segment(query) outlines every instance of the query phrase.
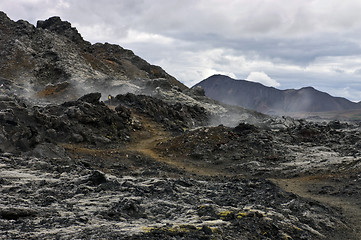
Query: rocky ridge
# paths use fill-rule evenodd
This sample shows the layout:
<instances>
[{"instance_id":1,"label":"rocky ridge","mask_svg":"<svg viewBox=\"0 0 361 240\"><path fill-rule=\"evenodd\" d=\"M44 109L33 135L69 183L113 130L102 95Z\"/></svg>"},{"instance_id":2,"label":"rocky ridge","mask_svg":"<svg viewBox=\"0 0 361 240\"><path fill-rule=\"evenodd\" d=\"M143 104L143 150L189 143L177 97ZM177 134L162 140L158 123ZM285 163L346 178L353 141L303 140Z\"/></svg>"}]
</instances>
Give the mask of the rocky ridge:
<instances>
[{"instance_id":1,"label":"rocky ridge","mask_svg":"<svg viewBox=\"0 0 361 240\"><path fill-rule=\"evenodd\" d=\"M114 96L127 93L142 94L155 97L172 104L181 102L191 107L196 105L204 108L214 116L213 124L237 125L238 118L256 123L259 117L257 113L240 108L231 108L222 105L205 97L203 90L189 89L159 67L150 64L134 54L131 50L127 50L117 45L107 43L103 44L99 43L91 44L83 39L79 33L69 22L63 21L58 17L54 17L38 22L36 27L25 21L21 20L15 22L9 19L3 11L0 15L0 31L5 34L0 34L0 77L6 81L2 88L11 88L11 92L39 104L48 103L61 103L67 100L75 100L87 93L94 92L102 93L102 100L106 101L108 95ZM234 118L225 118L223 117L233 114Z\"/></svg>"},{"instance_id":2,"label":"rocky ridge","mask_svg":"<svg viewBox=\"0 0 361 240\"><path fill-rule=\"evenodd\" d=\"M361 140L360 123L326 122L317 123L283 117L276 118L245 109L223 105L204 96L204 92L201 88L187 89L157 67L149 65L131 52L115 45L86 43L72 26L56 17L38 23L36 27L24 21L13 22L1 13L0 36L2 57L0 86L0 238L11 239L265 239L358 239L361 234L360 217L360 178L361 157L359 149ZM65 97L66 101L53 101L52 96ZM81 87L81 83L87 83L90 88ZM107 101L103 101L109 94L114 95ZM80 86L76 91L70 90L75 86Z\"/></svg>"},{"instance_id":3,"label":"rocky ridge","mask_svg":"<svg viewBox=\"0 0 361 240\"><path fill-rule=\"evenodd\" d=\"M86 95L76 101L70 102L66 102L60 105L48 105L44 107L34 106L30 103L15 96L0 95L0 119L1 125L0 136L1 142L0 151L5 152L25 152L30 151L42 144L56 144L68 142L84 142L96 144L108 143L112 141L117 142L122 142L129 138L129 132L132 128L130 113L126 108L118 107L116 112L112 111L103 103L99 102L101 96L100 93L96 93Z\"/></svg>"},{"instance_id":4,"label":"rocky ridge","mask_svg":"<svg viewBox=\"0 0 361 240\"><path fill-rule=\"evenodd\" d=\"M129 50L124 49L120 46L107 43L103 44L99 43L93 45L83 39L76 29L72 27L70 23L62 20L58 17L54 17L38 22L36 27L25 21L21 20L15 22L9 19L4 12L0 12L0 42L1 46L0 59L0 76L10 80L21 86L25 87L26 91L44 97L60 98L69 97L79 97L86 92L93 91L117 91L118 95L126 85L132 90L132 81L136 79L150 79L163 78L182 89L186 87L159 67L148 63ZM50 86L68 83L61 95ZM44 88L47 84L51 87Z\"/></svg>"},{"instance_id":5,"label":"rocky ridge","mask_svg":"<svg viewBox=\"0 0 361 240\"><path fill-rule=\"evenodd\" d=\"M226 104L230 104L256 110L264 113L276 115L296 115L302 113L309 113L309 115L316 115L322 112L334 112L335 117L337 117L336 113L345 111L356 110L360 111L361 107L360 103L355 103L340 97L334 97L324 92L319 91L311 87L306 87L299 89L294 89L280 90L273 87L268 87L261 84L245 80L236 80L226 76L220 75L214 75L195 85L196 86L204 88L206 96L222 102Z\"/></svg>"}]
</instances>

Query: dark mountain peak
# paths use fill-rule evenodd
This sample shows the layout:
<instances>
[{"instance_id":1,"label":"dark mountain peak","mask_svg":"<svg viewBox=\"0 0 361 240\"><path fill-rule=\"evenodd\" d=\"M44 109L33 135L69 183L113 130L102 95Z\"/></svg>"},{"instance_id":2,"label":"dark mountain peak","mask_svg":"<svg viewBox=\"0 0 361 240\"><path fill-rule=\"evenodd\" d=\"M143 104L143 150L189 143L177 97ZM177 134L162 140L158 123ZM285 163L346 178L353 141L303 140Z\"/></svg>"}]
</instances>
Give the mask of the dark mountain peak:
<instances>
[{"instance_id":1,"label":"dark mountain peak","mask_svg":"<svg viewBox=\"0 0 361 240\"><path fill-rule=\"evenodd\" d=\"M230 77L226 75L219 74L215 74L205 79L206 80L224 80L233 81L237 81L237 80Z\"/></svg>"},{"instance_id":2,"label":"dark mountain peak","mask_svg":"<svg viewBox=\"0 0 361 240\"><path fill-rule=\"evenodd\" d=\"M308 86L307 87L303 87L300 89L298 90L302 90L313 91L317 91L314 87Z\"/></svg>"},{"instance_id":3,"label":"dark mountain peak","mask_svg":"<svg viewBox=\"0 0 361 240\"><path fill-rule=\"evenodd\" d=\"M215 74L204 80L211 81L215 81L224 82L226 81L237 85L240 86L257 87L261 87L270 88L274 89L274 87L265 86L260 83L247 80L239 79L234 79L228 76L220 74Z\"/></svg>"},{"instance_id":4,"label":"dark mountain peak","mask_svg":"<svg viewBox=\"0 0 361 240\"><path fill-rule=\"evenodd\" d=\"M221 78L225 79L236 80L226 75L219 74L215 74L211 76L206 79Z\"/></svg>"},{"instance_id":5,"label":"dark mountain peak","mask_svg":"<svg viewBox=\"0 0 361 240\"><path fill-rule=\"evenodd\" d=\"M73 42L80 43L84 41L82 37L79 33L76 28L72 27L70 22L66 21L62 21L60 17L59 16L55 16L45 20L41 20L37 21L37 26L35 27L39 28L46 29L50 31L66 37L73 41Z\"/></svg>"},{"instance_id":6,"label":"dark mountain peak","mask_svg":"<svg viewBox=\"0 0 361 240\"><path fill-rule=\"evenodd\" d=\"M236 80L227 76L216 74L202 81L194 86L200 86L204 89L206 96L225 103L227 104L236 105L266 113L276 113L283 114L289 112L314 112L335 111L355 109L359 109L361 108L360 104L354 103L346 99L332 96L327 93L319 91L313 87L310 86L302 88L298 90L292 89L284 90L280 90L273 87L268 87L258 83L245 80Z\"/></svg>"}]
</instances>

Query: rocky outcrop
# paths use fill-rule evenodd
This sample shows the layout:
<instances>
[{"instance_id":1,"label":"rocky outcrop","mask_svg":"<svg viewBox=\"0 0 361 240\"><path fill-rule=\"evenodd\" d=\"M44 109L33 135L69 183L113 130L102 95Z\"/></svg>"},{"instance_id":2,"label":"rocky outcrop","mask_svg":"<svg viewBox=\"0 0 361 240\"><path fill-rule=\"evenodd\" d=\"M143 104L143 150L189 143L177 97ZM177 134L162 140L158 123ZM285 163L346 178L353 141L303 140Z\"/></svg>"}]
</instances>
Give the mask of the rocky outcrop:
<instances>
[{"instance_id":1,"label":"rocky outcrop","mask_svg":"<svg viewBox=\"0 0 361 240\"><path fill-rule=\"evenodd\" d=\"M79 33L69 22L63 21L58 17L54 17L38 22L36 27L25 21L13 22L3 12L1 16L3 20L0 24L0 30L7 34L0 34L0 76L10 80L17 89L16 95L28 98L31 102L61 103L65 101L73 101L85 94L92 92L101 92L104 100L106 96L130 93L150 95L159 99L171 105L177 105L176 110L188 108L187 112L204 115L200 109L204 108L207 113L213 115L212 123L216 124L220 123L230 125L236 125L241 120L249 119L253 122L259 121L256 113L242 109L231 109L205 97L202 89L190 90L159 67L150 64L136 55L131 51L114 44L102 43L91 44L83 39ZM209 118L192 116L180 112L180 118L196 118L192 120L180 120L187 123L177 127L171 127L179 129L202 125L209 122ZM177 106L180 101L182 107Z\"/></svg>"},{"instance_id":2,"label":"rocky outcrop","mask_svg":"<svg viewBox=\"0 0 361 240\"><path fill-rule=\"evenodd\" d=\"M122 84L130 84L137 79L151 79L162 78L167 80L172 85L185 89L186 87L159 67L150 64L136 55L132 51L124 49L120 46L107 43L103 44L99 43L93 45L83 39L79 33L69 22L63 21L58 17L52 17L46 20L38 22L36 27L25 21L20 20L16 22L9 19L2 11L0 17L0 76L27 87L28 91L33 90L36 97L64 98L64 93L68 99L74 99L90 91L107 91L116 85L120 90ZM68 82L66 89L58 94L44 92L46 85L51 84L56 85ZM35 94L44 91L39 95Z\"/></svg>"},{"instance_id":3,"label":"rocky outcrop","mask_svg":"<svg viewBox=\"0 0 361 240\"><path fill-rule=\"evenodd\" d=\"M84 41L84 40L77 30L77 29L72 27L70 23L66 21L62 21L59 17L52 17L46 20L41 20L37 21L37 22L36 28L46 29L57 34L64 36L77 44L90 45L89 43Z\"/></svg>"},{"instance_id":4,"label":"rocky outcrop","mask_svg":"<svg viewBox=\"0 0 361 240\"><path fill-rule=\"evenodd\" d=\"M197 105L191 106L183 104L179 102L172 104L163 101L159 99L148 96L142 95L136 95L129 93L125 95L117 95L114 100L125 106L130 107L136 110L141 113L145 114L153 119L153 120L162 124L169 130L178 132L182 132L187 129L193 128L199 126L204 126L209 124L210 120L210 115L204 108Z\"/></svg>"},{"instance_id":5,"label":"rocky outcrop","mask_svg":"<svg viewBox=\"0 0 361 240\"><path fill-rule=\"evenodd\" d=\"M111 110L103 103L99 101L100 97L100 93L92 93L84 96L77 101L67 102L60 105L49 105L44 107L32 106L27 102L15 96L10 96L4 95L0 96L0 114L1 130L0 128L1 151L15 152L20 151L24 152L32 150L38 145L44 143L70 143L72 142L81 143L101 144L113 142L121 142L129 139L129 130L132 130L130 111L123 107L119 107L116 112Z\"/></svg>"},{"instance_id":6,"label":"rocky outcrop","mask_svg":"<svg viewBox=\"0 0 361 240\"><path fill-rule=\"evenodd\" d=\"M360 125L350 125L338 122L333 122L321 124L311 123L301 120L292 122L288 119L283 119L283 123L278 120L262 126L256 126L249 124L241 123L234 128L222 126L195 129L184 134L163 142L156 147L163 155L178 159L186 165L194 164L200 169L207 169L204 171L212 171L216 169L224 174L238 174L248 176L276 177L280 174L288 177L300 174L314 174L320 171L335 171L341 166L357 165L361 154L359 150L361 140Z\"/></svg>"}]
</instances>

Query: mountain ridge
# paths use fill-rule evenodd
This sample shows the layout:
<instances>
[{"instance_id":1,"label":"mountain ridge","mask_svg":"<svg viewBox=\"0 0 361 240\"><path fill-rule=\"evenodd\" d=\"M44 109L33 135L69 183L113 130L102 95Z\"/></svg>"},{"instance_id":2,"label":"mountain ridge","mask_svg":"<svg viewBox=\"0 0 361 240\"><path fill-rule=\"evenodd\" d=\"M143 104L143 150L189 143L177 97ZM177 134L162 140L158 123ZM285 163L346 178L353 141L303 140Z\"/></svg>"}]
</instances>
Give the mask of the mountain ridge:
<instances>
[{"instance_id":1,"label":"mountain ridge","mask_svg":"<svg viewBox=\"0 0 361 240\"><path fill-rule=\"evenodd\" d=\"M46 85L50 84L57 85L66 82L68 86L65 90L76 98L87 92L94 91L108 87L103 91L107 93L116 86L118 90L125 84L133 88L132 83L138 79L163 79L172 86L176 86L181 89L187 89L187 87L166 72L160 67L149 63L129 50L125 49L118 45L106 43L98 43L92 44L84 39L79 32L66 21L62 21L60 17L55 16L45 20L39 20L35 26L24 20L13 21L4 12L0 12L0 76L34 91L33 96L40 92L50 95L45 90ZM93 90L85 89L92 86Z\"/></svg>"},{"instance_id":2,"label":"mountain ridge","mask_svg":"<svg viewBox=\"0 0 361 240\"><path fill-rule=\"evenodd\" d=\"M205 91L206 96L227 104L240 106L262 112L262 113L277 114L299 112L317 112L338 111L356 109L361 109L361 104L352 102L343 97L334 97L325 92L322 92L310 86L297 89L290 89L282 90L272 87L268 87L261 84L245 80L238 80L222 75L213 75L197 84L193 87L201 86Z\"/></svg>"}]
</instances>

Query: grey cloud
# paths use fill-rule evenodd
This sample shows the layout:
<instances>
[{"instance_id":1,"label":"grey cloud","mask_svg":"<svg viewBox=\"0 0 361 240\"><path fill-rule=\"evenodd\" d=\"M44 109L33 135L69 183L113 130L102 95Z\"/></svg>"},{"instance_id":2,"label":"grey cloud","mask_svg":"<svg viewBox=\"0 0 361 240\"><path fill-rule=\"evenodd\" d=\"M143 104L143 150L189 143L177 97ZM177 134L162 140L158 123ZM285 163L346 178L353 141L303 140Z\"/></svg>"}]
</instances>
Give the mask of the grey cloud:
<instances>
[{"instance_id":1,"label":"grey cloud","mask_svg":"<svg viewBox=\"0 0 361 240\"><path fill-rule=\"evenodd\" d=\"M336 36L331 36L327 34L322 36L318 36L310 38L296 39L272 38L263 38L259 39L255 38L246 38L230 39L226 37L215 34L206 34L208 35L199 36L189 35L181 37L181 41L189 41L197 48L224 48L231 49L238 52L241 55L247 55L251 58L253 54L266 59L282 60L305 65L319 57L328 56L348 56L361 54L361 47L353 41Z\"/></svg>"},{"instance_id":2,"label":"grey cloud","mask_svg":"<svg viewBox=\"0 0 361 240\"><path fill-rule=\"evenodd\" d=\"M359 75L361 75L361 68L360 68L356 70L355 69L354 74Z\"/></svg>"},{"instance_id":3,"label":"grey cloud","mask_svg":"<svg viewBox=\"0 0 361 240\"><path fill-rule=\"evenodd\" d=\"M0 7L14 19L24 19L34 23L39 19L45 19L55 14L72 23L86 39L92 42L99 41L115 43L132 50L137 54L154 64L164 64L164 69L186 83L193 83L205 74L216 71L233 73L237 76L245 77L252 71L264 72L280 83L282 88L301 87L307 85L328 89L351 88L361 91L360 80L361 71L349 63L340 63L342 67L323 64L328 70L305 71L304 68L315 65L319 59L335 56L340 56L339 62L349 57L361 60L361 6L361 1L351 0L342 2L333 0L293 1L276 0L266 1L231 0L227 1L211 0L136 0L106 0L102 1L84 0L56 0L52 1L42 0L1 0ZM125 40L131 31L167 37L174 40L170 46L160 42L130 42ZM235 63L231 61L240 57L246 60ZM222 54L213 54L214 49L220 49ZM107 27L107 32L101 29Z\"/></svg>"}]
</instances>

